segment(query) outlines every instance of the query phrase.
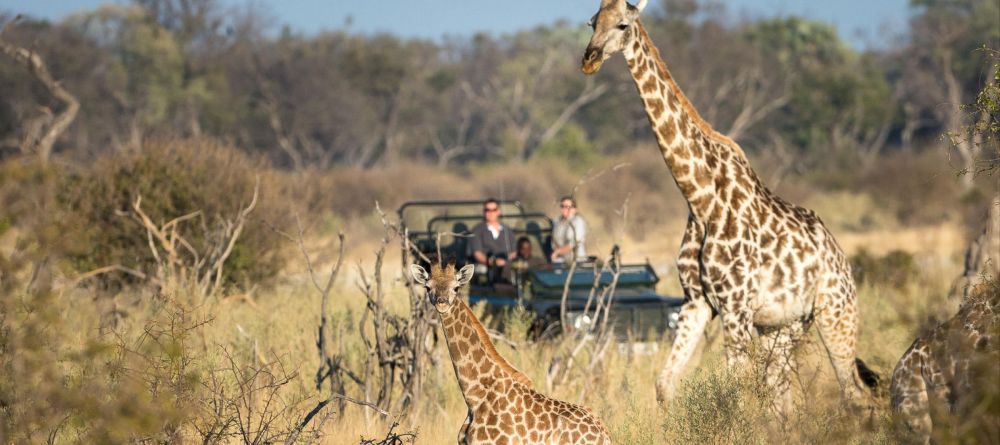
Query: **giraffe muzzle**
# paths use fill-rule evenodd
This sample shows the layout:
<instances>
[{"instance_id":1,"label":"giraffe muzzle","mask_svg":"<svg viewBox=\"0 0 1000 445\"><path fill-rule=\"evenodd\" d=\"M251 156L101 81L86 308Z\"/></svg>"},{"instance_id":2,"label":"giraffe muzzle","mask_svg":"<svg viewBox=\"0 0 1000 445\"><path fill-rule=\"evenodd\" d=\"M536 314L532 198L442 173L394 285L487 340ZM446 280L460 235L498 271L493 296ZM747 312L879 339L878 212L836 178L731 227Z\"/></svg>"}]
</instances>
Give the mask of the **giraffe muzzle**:
<instances>
[{"instance_id":1,"label":"giraffe muzzle","mask_svg":"<svg viewBox=\"0 0 1000 445\"><path fill-rule=\"evenodd\" d=\"M593 74L599 70L603 62L603 52L600 48L592 47L588 47L585 52L582 62L581 71L585 74Z\"/></svg>"}]
</instances>

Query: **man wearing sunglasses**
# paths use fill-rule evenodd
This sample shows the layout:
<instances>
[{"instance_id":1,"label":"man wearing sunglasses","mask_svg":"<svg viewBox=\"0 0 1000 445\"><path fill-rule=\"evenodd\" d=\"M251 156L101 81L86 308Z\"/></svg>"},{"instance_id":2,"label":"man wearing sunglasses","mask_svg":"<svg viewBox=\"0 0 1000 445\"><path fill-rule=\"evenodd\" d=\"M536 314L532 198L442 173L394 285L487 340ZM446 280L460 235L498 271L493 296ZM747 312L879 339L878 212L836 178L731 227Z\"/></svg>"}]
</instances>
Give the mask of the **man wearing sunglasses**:
<instances>
[{"instance_id":1,"label":"man wearing sunglasses","mask_svg":"<svg viewBox=\"0 0 1000 445\"><path fill-rule=\"evenodd\" d=\"M506 265L508 258L512 257L516 249L515 243L516 239L510 228L506 225L500 222L501 212L499 202L492 197L483 202L484 221L476 225L472 230L472 237L468 245L469 255L476 263L489 266L502 267Z\"/></svg>"}]
</instances>

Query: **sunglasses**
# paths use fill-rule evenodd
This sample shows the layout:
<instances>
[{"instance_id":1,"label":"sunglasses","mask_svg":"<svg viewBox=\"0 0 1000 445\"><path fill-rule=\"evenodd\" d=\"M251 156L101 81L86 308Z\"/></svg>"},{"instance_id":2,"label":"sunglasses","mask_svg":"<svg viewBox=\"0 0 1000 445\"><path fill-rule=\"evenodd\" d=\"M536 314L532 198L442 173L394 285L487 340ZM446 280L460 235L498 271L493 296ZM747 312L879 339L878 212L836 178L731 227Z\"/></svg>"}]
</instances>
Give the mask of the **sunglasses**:
<instances>
[{"instance_id":1,"label":"sunglasses","mask_svg":"<svg viewBox=\"0 0 1000 445\"><path fill-rule=\"evenodd\" d=\"M499 211L499 208L497 207L493 207L495 208L484 208L483 211L486 212L494 212Z\"/></svg>"}]
</instances>

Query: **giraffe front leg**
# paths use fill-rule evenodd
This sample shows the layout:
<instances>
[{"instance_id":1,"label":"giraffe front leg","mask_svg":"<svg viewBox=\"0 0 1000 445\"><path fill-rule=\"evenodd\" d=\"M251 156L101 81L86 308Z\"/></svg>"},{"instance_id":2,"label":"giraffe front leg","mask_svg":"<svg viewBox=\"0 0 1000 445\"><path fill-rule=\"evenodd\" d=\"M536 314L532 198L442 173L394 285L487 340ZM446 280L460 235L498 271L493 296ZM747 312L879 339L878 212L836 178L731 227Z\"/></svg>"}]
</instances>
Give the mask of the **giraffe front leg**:
<instances>
[{"instance_id":1,"label":"giraffe front leg","mask_svg":"<svg viewBox=\"0 0 1000 445\"><path fill-rule=\"evenodd\" d=\"M801 338L807 327L806 323L802 321L796 321L788 326L766 329L758 329L761 339L761 355L765 369L766 383L773 396L772 410L782 422L787 421L793 409L793 400L791 388L791 375L798 370L794 355L795 346Z\"/></svg>"},{"instance_id":2,"label":"giraffe front leg","mask_svg":"<svg viewBox=\"0 0 1000 445\"><path fill-rule=\"evenodd\" d=\"M722 314L722 327L727 365L730 370L737 369L744 369L749 361L749 349L752 339L752 313L744 304L729 310ZM728 298L738 301L746 297L732 295Z\"/></svg>"},{"instance_id":3,"label":"giraffe front leg","mask_svg":"<svg viewBox=\"0 0 1000 445\"><path fill-rule=\"evenodd\" d=\"M672 397L681 374L697 348L707 324L713 316L712 309L705 299L702 287L700 266L701 244L704 237L704 229L689 213L689 216L677 261L677 266L680 283L685 293L686 302L679 313L678 325L667 361L657 380L657 400L662 403L669 401Z\"/></svg>"},{"instance_id":4,"label":"giraffe front leg","mask_svg":"<svg viewBox=\"0 0 1000 445\"><path fill-rule=\"evenodd\" d=\"M664 367L659 376L656 383L657 399L662 405L672 398L678 380L699 343L706 326L712 317L712 309L703 298L686 302L681 310L677 331L671 349Z\"/></svg>"}]
</instances>

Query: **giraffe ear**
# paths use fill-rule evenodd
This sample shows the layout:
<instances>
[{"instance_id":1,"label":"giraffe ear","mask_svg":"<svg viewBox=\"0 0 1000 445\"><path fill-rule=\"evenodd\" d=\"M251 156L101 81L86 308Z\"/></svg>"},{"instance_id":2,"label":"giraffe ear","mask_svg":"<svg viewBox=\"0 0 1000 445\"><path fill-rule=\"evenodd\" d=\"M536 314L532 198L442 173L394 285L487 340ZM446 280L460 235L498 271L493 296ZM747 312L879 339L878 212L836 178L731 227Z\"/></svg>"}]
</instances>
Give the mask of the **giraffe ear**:
<instances>
[{"instance_id":1,"label":"giraffe ear","mask_svg":"<svg viewBox=\"0 0 1000 445\"><path fill-rule=\"evenodd\" d=\"M473 264L468 264L458 271L456 275L456 280L459 287L463 286L468 283L472 279L475 267Z\"/></svg>"},{"instance_id":2,"label":"giraffe ear","mask_svg":"<svg viewBox=\"0 0 1000 445\"><path fill-rule=\"evenodd\" d=\"M412 277L415 282L421 285L426 285L429 278L427 271L424 268L417 264L412 264L410 267L410 273Z\"/></svg>"}]
</instances>

